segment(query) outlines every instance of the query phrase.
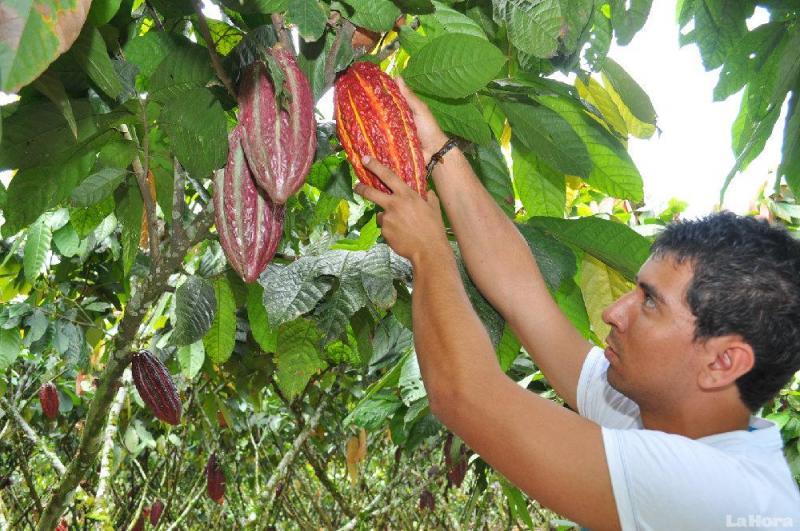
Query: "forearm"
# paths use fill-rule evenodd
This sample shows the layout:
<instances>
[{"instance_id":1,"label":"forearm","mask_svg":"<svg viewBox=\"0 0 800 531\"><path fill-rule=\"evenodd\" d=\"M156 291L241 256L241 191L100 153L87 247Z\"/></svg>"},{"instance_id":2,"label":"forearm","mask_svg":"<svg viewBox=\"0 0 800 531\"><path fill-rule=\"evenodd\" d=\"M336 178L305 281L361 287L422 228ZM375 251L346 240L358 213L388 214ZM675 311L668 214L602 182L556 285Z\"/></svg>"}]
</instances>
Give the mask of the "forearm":
<instances>
[{"instance_id":1,"label":"forearm","mask_svg":"<svg viewBox=\"0 0 800 531\"><path fill-rule=\"evenodd\" d=\"M465 293L452 251L447 247L443 247L437 252L426 254L414 261L414 287L412 297L412 308L414 339L418 360L433 412L438 414L457 401L464 392L485 380L487 374L500 372L489 337Z\"/></svg>"}]
</instances>

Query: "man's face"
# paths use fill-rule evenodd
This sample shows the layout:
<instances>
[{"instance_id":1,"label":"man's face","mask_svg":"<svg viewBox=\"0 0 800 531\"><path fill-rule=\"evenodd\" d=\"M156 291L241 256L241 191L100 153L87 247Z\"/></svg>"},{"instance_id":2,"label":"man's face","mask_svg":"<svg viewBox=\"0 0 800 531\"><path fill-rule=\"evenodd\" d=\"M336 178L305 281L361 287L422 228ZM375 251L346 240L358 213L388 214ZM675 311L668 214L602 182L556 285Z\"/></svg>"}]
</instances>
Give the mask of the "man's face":
<instances>
[{"instance_id":1,"label":"man's face","mask_svg":"<svg viewBox=\"0 0 800 531\"><path fill-rule=\"evenodd\" d=\"M609 361L608 380L613 387L637 402L643 408L663 407L687 395L693 388L696 382L697 359L696 350L703 347L693 341L696 321L685 300L686 292L693 273L690 263L678 263L668 255L649 259L639 271L636 288L619 299L604 311L603 320L611 326L605 354Z\"/></svg>"}]
</instances>

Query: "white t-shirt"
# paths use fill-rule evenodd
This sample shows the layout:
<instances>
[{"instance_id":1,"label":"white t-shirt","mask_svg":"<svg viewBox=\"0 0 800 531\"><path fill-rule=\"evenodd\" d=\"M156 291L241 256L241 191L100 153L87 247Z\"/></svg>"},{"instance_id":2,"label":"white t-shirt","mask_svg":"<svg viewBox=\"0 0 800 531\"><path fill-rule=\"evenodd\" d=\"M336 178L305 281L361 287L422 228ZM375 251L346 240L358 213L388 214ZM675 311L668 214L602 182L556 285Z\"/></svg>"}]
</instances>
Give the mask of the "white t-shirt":
<instances>
[{"instance_id":1,"label":"white t-shirt","mask_svg":"<svg viewBox=\"0 0 800 531\"><path fill-rule=\"evenodd\" d=\"M578 410L581 415L601 425L604 446L622 530L659 530L673 531L749 529L800 529L800 495L782 451L782 438L776 424L757 417L751 417L750 431L739 430L696 439L643 428L638 405L608 385L607 372L609 364L600 348L595 347L589 353L582 368L577 391Z\"/></svg>"}]
</instances>

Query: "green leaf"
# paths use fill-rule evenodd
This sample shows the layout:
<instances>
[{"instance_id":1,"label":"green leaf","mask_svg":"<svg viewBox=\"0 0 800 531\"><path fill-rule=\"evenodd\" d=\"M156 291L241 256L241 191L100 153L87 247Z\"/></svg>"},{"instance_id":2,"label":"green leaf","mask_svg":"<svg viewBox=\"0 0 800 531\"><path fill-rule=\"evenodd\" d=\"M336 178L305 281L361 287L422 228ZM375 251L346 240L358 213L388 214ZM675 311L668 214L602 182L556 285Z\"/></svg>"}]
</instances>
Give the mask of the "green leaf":
<instances>
[{"instance_id":1,"label":"green leaf","mask_svg":"<svg viewBox=\"0 0 800 531\"><path fill-rule=\"evenodd\" d=\"M784 178L796 197L800 197L800 103L800 93L794 92L789 104L784 131L784 137L782 149L782 159L778 169L778 174Z\"/></svg>"},{"instance_id":2,"label":"green leaf","mask_svg":"<svg viewBox=\"0 0 800 531\"><path fill-rule=\"evenodd\" d=\"M123 168L103 168L98 172L91 175L73 190L70 196L71 204L76 207L87 207L95 204L110 196L113 192L122 182L128 172Z\"/></svg>"},{"instance_id":3,"label":"green leaf","mask_svg":"<svg viewBox=\"0 0 800 531\"><path fill-rule=\"evenodd\" d=\"M500 106L508 118L512 128L512 143L521 143L554 169L567 174L588 177L592 171L592 161L586 146L580 136L566 120L556 112L546 107L512 102L502 102Z\"/></svg>"},{"instance_id":4,"label":"green leaf","mask_svg":"<svg viewBox=\"0 0 800 531\"><path fill-rule=\"evenodd\" d=\"M28 282L32 284L38 277L44 265L50 246L52 238L51 227L47 224L43 215L31 226L28 232L24 249L24 256L23 260L25 277Z\"/></svg>"},{"instance_id":5,"label":"green leaf","mask_svg":"<svg viewBox=\"0 0 800 531\"><path fill-rule=\"evenodd\" d=\"M511 512L515 520L520 520L530 529L534 529L535 526L531 517L528 511L527 504L524 494L517 488L513 486L506 480L502 478L501 483L502 489L508 501Z\"/></svg>"},{"instance_id":6,"label":"green leaf","mask_svg":"<svg viewBox=\"0 0 800 531\"><path fill-rule=\"evenodd\" d=\"M482 322L494 347L496 347L501 339L505 322L502 317L481 294L469 276L464 263L459 249L457 243L451 242L456 258L458 268L468 297L475 311Z\"/></svg>"},{"instance_id":7,"label":"green leaf","mask_svg":"<svg viewBox=\"0 0 800 531\"><path fill-rule=\"evenodd\" d=\"M391 30L396 19L401 15L401 11L394 3L389 0L341 0L355 10L354 14L348 17L353 24L377 32L385 32Z\"/></svg>"},{"instance_id":8,"label":"green leaf","mask_svg":"<svg viewBox=\"0 0 800 531\"><path fill-rule=\"evenodd\" d=\"M52 240L60 254L65 257L71 257L76 255L79 253L80 245L80 238L75 229L71 223L68 223L54 232Z\"/></svg>"},{"instance_id":9,"label":"green leaf","mask_svg":"<svg viewBox=\"0 0 800 531\"><path fill-rule=\"evenodd\" d=\"M216 292L213 284L206 279L195 276L189 276L186 281L177 288L175 298L175 312L176 320L171 338L173 343L179 346L193 343L203 338L213 323L216 311Z\"/></svg>"},{"instance_id":10,"label":"green leaf","mask_svg":"<svg viewBox=\"0 0 800 531\"><path fill-rule=\"evenodd\" d=\"M503 334L497 347L496 354L502 371L505 372L509 369L519 354L521 345L520 341L516 337L508 324L507 323L503 330Z\"/></svg>"},{"instance_id":11,"label":"green leaf","mask_svg":"<svg viewBox=\"0 0 800 531\"><path fill-rule=\"evenodd\" d=\"M123 271L127 274L132 266L136 256L141 235L142 218L144 209L141 193L132 176L127 182L116 190L115 197L116 204L115 209L115 215L121 228L120 242L122 250Z\"/></svg>"},{"instance_id":12,"label":"green leaf","mask_svg":"<svg viewBox=\"0 0 800 531\"><path fill-rule=\"evenodd\" d=\"M498 144L488 146L477 146L476 155L469 158L473 169L482 183L494 200L507 216L514 217L515 197L508 169L504 157Z\"/></svg>"},{"instance_id":13,"label":"green leaf","mask_svg":"<svg viewBox=\"0 0 800 531\"><path fill-rule=\"evenodd\" d=\"M445 94L452 98L462 98L470 95L482 88L497 75L506 60L501 51L485 39L471 35L461 34L439 36L419 50L409 61L402 77L412 89L432 95Z\"/></svg>"},{"instance_id":14,"label":"green leaf","mask_svg":"<svg viewBox=\"0 0 800 531\"><path fill-rule=\"evenodd\" d=\"M70 47L77 37L89 11L91 0L75 0L68 2L61 2L53 0L39 0L35 1L3 2L3 31L0 31L0 91L14 93L32 81L47 68L47 66Z\"/></svg>"},{"instance_id":15,"label":"green leaf","mask_svg":"<svg viewBox=\"0 0 800 531\"><path fill-rule=\"evenodd\" d=\"M625 45L629 44L633 37L644 25L650 11L652 0L610 0L612 21L619 45Z\"/></svg>"},{"instance_id":16,"label":"green leaf","mask_svg":"<svg viewBox=\"0 0 800 531\"><path fill-rule=\"evenodd\" d=\"M421 375L420 369L416 353L412 353L406 360L402 367L398 384L400 391L402 401L406 406L410 406L415 402L427 396Z\"/></svg>"},{"instance_id":17,"label":"green leaf","mask_svg":"<svg viewBox=\"0 0 800 531\"><path fill-rule=\"evenodd\" d=\"M419 18L424 26L428 25L430 19L434 19L448 34L452 34L459 33L473 35L482 38L486 38L486 34L478 23L468 16L452 8L443 2L436 1L432 3L435 7L435 11L429 15L423 15Z\"/></svg>"},{"instance_id":18,"label":"green leaf","mask_svg":"<svg viewBox=\"0 0 800 531\"><path fill-rule=\"evenodd\" d=\"M341 251L331 251L320 256L317 265L319 274L338 278L338 285L315 310L314 314L325 337L326 342L332 341L344 330L352 315L367 303L367 296L362 278L363 259L366 253L359 251L355 252ZM368 285L372 281L372 288L377 281L376 276L380 275L379 256L376 255L367 280Z\"/></svg>"},{"instance_id":19,"label":"green leaf","mask_svg":"<svg viewBox=\"0 0 800 531\"><path fill-rule=\"evenodd\" d=\"M603 72L616 92L635 117L641 121L653 125L656 121L656 112L649 97L641 87L621 66L610 58L607 58L604 64Z\"/></svg>"},{"instance_id":20,"label":"green leaf","mask_svg":"<svg viewBox=\"0 0 800 531\"><path fill-rule=\"evenodd\" d=\"M165 58L173 51L178 49L178 45L172 36L165 32L153 31L149 31L143 35L137 36L127 42L124 47L125 59L138 68L138 74L146 79L150 77Z\"/></svg>"},{"instance_id":21,"label":"green leaf","mask_svg":"<svg viewBox=\"0 0 800 531\"><path fill-rule=\"evenodd\" d=\"M360 365L364 366L368 364L373 355L372 342L372 330L374 323L371 314L366 308L362 308L352 316L350 322L355 339L360 360Z\"/></svg>"},{"instance_id":22,"label":"green leaf","mask_svg":"<svg viewBox=\"0 0 800 531\"><path fill-rule=\"evenodd\" d=\"M16 327L11 329L0 329L0 375L15 362L21 350L21 342L19 330Z\"/></svg>"},{"instance_id":23,"label":"green leaf","mask_svg":"<svg viewBox=\"0 0 800 531\"><path fill-rule=\"evenodd\" d=\"M221 0L223 5L240 13L247 14L268 14L287 10L288 0Z\"/></svg>"},{"instance_id":24,"label":"green leaf","mask_svg":"<svg viewBox=\"0 0 800 531\"><path fill-rule=\"evenodd\" d=\"M587 40L592 43L591 37L587 35L587 31L592 26L589 22L594 10L593 11L594 0L559 0L561 12L563 15L563 25L559 34L562 42L565 54L572 54L579 50Z\"/></svg>"},{"instance_id":25,"label":"green leaf","mask_svg":"<svg viewBox=\"0 0 800 531\"><path fill-rule=\"evenodd\" d=\"M227 128L227 120L219 102L209 90L204 88L197 88L184 92L180 98L171 99L162 110L160 123L170 138L177 157L190 174L197 178L209 177L213 171L225 165L228 153Z\"/></svg>"},{"instance_id":26,"label":"green leaf","mask_svg":"<svg viewBox=\"0 0 800 531\"><path fill-rule=\"evenodd\" d=\"M493 4L495 12L495 19L506 23L509 41L522 52L542 58L549 58L555 55L558 47L558 38L561 32L562 22L561 6L558 0L542 0L538 2L524 2L517 0L495 0Z\"/></svg>"},{"instance_id":27,"label":"green leaf","mask_svg":"<svg viewBox=\"0 0 800 531\"><path fill-rule=\"evenodd\" d=\"M277 376L278 385L290 401L300 394L313 376L326 368L328 364L319 357L317 346L320 340L320 334L313 322L303 319L299 319L281 325L278 332L278 346L276 354Z\"/></svg>"},{"instance_id":28,"label":"green leaf","mask_svg":"<svg viewBox=\"0 0 800 531\"><path fill-rule=\"evenodd\" d=\"M522 224L518 228L530 247L547 286L551 293L555 292L564 281L573 277L576 272L576 261L575 254L567 246L533 226L529 224Z\"/></svg>"},{"instance_id":29,"label":"green leaf","mask_svg":"<svg viewBox=\"0 0 800 531\"><path fill-rule=\"evenodd\" d=\"M471 99L449 100L436 99L430 96L420 95L421 99L427 104L442 129L449 134L461 137L472 142L485 145L491 142L491 133L478 106Z\"/></svg>"},{"instance_id":30,"label":"green leaf","mask_svg":"<svg viewBox=\"0 0 800 531\"><path fill-rule=\"evenodd\" d=\"M580 175L594 187L614 197L639 201L643 200L643 184L641 175L625 149L618 140L586 114L579 106L562 98L543 96L538 99L553 110L559 113L573 128L585 145L593 164L592 172L587 177Z\"/></svg>"},{"instance_id":31,"label":"green leaf","mask_svg":"<svg viewBox=\"0 0 800 531\"><path fill-rule=\"evenodd\" d=\"M393 306L396 300L397 293L393 285L393 276L390 264L391 260L389 247L384 244L378 244L371 248L362 258L359 265L361 282L368 298L376 307L385 310Z\"/></svg>"},{"instance_id":32,"label":"green leaf","mask_svg":"<svg viewBox=\"0 0 800 531\"><path fill-rule=\"evenodd\" d=\"M260 277L258 281L264 288L264 303L271 326L276 327L281 324L294 319L314 309L317 303L331 289L331 282L325 279L317 280L316 257L310 256L300 259L287 266L280 266L272 263L268 267L267 274Z\"/></svg>"},{"instance_id":33,"label":"green leaf","mask_svg":"<svg viewBox=\"0 0 800 531\"><path fill-rule=\"evenodd\" d=\"M566 185L564 175L554 170L540 160L529 150L522 145L512 145L513 175L516 192L525 209L524 219L534 216L548 216L561 218L564 214L566 202Z\"/></svg>"},{"instance_id":34,"label":"green leaf","mask_svg":"<svg viewBox=\"0 0 800 531\"><path fill-rule=\"evenodd\" d=\"M585 255L581 265L580 285L581 291L592 328L599 338L605 338L612 329L602 318L602 312L610 305L632 288L632 284L619 274L604 263L589 255Z\"/></svg>"},{"instance_id":35,"label":"green leaf","mask_svg":"<svg viewBox=\"0 0 800 531\"><path fill-rule=\"evenodd\" d=\"M86 25L70 50L70 54L99 89L111 98L116 99L122 92L122 85L106 49L105 41L99 31L91 25Z\"/></svg>"},{"instance_id":36,"label":"green leaf","mask_svg":"<svg viewBox=\"0 0 800 531\"><path fill-rule=\"evenodd\" d=\"M555 300L561 310L567 317L578 331L586 338L590 338L590 321L581 291L577 284L571 279L566 279L561 285L558 290L554 295Z\"/></svg>"},{"instance_id":37,"label":"green leaf","mask_svg":"<svg viewBox=\"0 0 800 531\"><path fill-rule=\"evenodd\" d=\"M43 94L55 104L61 111L74 137L77 141L78 135L77 123L73 112L72 107L63 84L58 76L48 71L47 71L38 78L33 83L34 88Z\"/></svg>"},{"instance_id":38,"label":"green leaf","mask_svg":"<svg viewBox=\"0 0 800 531\"><path fill-rule=\"evenodd\" d=\"M586 61L594 72L599 71L610 49L613 31L611 21L604 12L603 6L606 5L605 0L594 0L594 8L591 22L592 28L590 33L588 46L585 48L584 55Z\"/></svg>"},{"instance_id":39,"label":"green leaf","mask_svg":"<svg viewBox=\"0 0 800 531\"><path fill-rule=\"evenodd\" d=\"M96 28L104 25L112 19L119 9L121 4L121 0L93 0L89 13L88 18Z\"/></svg>"},{"instance_id":40,"label":"green leaf","mask_svg":"<svg viewBox=\"0 0 800 531\"><path fill-rule=\"evenodd\" d=\"M294 23L297 27L299 35L307 42L315 41L319 39L325 30L327 19L327 14L325 10L318 0L289 0L288 7L287 16L290 22Z\"/></svg>"},{"instance_id":41,"label":"green leaf","mask_svg":"<svg viewBox=\"0 0 800 531\"><path fill-rule=\"evenodd\" d=\"M80 238L84 238L90 234L103 220L113 213L115 205L113 198L108 198L99 204L89 208L73 209L70 210L70 222Z\"/></svg>"},{"instance_id":42,"label":"green leaf","mask_svg":"<svg viewBox=\"0 0 800 531\"><path fill-rule=\"evenodd\" d=\"M401 399L394 394L388 391L382 391L366 397L359 402L354 410L344 419L343 424L345 426L352 424L359 426L369 431L375 431L382 427L385 422L398 410L404 405Z\"/></svg>"},{"instance_id":43,"label":"green leaf","mask_svg":"<svg viewBox=\"0 0 800 531\"><path fill-rule=\"evenodd\" d=\"M264 352L275 352L277 348L277 329L270 326L269 320L266 309L264 306L263 297L264 289L257 283L252 283L247 285L247 300L246 304L248 319L252 335Z\"/></svg>"},{"instance_id":44,"label":"green leaf","mask_svg":"<svg viewBox=\"0 0 800 531\"><path fill-rule=\"evenodd\" d=\"M592 217L570 220L542 217L535 217L519 227L521 231L529 225L562 242L583 250L620 272L626 279L633 280L641 266L649 256L650 242L645 238L622 223Z\"/></svg>"},{"instance_id":45,"label":"green leaf","mask_svg":"<svg viewBox=\"0 0 800 531\"><path fill-rule=\"evenodd\" d=\"M373 247L380 235L380 230L377 225L377 221L376 216L372 216L368 222L361 227L357 238L347 238L338 240L335 244L331 246L331 249L338 249L354 251L367 250Z\"/></svg>"},{"instance_id":46,"label":"green leaf","mask_svg":"<svg viewBox=\"0 0 800 531\"><path fill-rule=\"evenodd\" d=\"M204 341L197 341L191 344L180 346L177 351L177 356L178 362L181 368L181 372L189 381L193 380L202 368L205 358Z\"/></svg>"},{"instance_id":47,"label":"green leaf","mask_svg":"<svg viewBox=\"0 0 800 531\"><path fill-rule=\"evenodd\" d=\"M773 59L776 49L781 42L784 35L786 26L783 22L774 21L760 26L749 32L735 45L726 58L719 75L719 80L714 89L714 101L722 101L742 89L748 82L752 81L763 67Z\"/></svg>"},{"instance_id":48,"label":"green leaf","mask_svg":"<svg viewBox=\"0 0 800 531\"><path fill-rule=\"evenodd\" d=\"M186 93L205 86L214 76L213 69L209 60L207 50L195 44L188 46L182 46L171 51L161 62L150 77L149 90L150 97L160 102L166 102L178 97L184 100L188 97Z\"/></svg>"},{"instance_id":49,"label":"green leaf","mask_svg":"<svg viewBox=\"0 0 800 531\"><path fill-rule=\"evenodd\" d=\"M203 342L206 352L214 363L221 364L229 359L234 349L236 328L235 303L232 290L226 278L222 276L214 280L214 288L217 304L215 317L207 333L203 338Z\"/></svg>"}]
</instances>

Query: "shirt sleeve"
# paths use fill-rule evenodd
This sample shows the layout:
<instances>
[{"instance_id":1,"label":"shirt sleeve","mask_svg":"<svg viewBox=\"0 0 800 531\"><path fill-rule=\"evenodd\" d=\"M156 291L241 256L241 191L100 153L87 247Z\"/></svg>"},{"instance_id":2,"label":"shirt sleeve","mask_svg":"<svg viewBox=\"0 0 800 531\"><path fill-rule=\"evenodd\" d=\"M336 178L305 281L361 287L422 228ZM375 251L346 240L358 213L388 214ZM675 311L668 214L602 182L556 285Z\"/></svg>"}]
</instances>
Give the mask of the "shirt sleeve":
<instances>
[{"instance_id":1,"label":"shirt sleeve","mask_svg":"<svg viewBox=\"0 0 800 531\"><path fill-rule=\"evenodd\" d=\"M585 359L579 379L577 391L577 407L580 415L604 427L621 429L642 427L638 405L630 399L610 386L607 380L607 372L609 364L604 355L603 350L598 347L593 347Z\"/></svg>"},{"instance_id":2,"label":"shirt sleeve","mask_svg":"<svg viewBox=\"0 0 800 531\"><path fill-rule=\"evenodd\" d=\"M738 521L739 515L772 515L770 499L775 496L775 487L753 463L735 457L703 443L682 436L651 430L622 430L601 428L612 486L621 525L623 531L676 529L685 530L721 530L729 528Z\"/></svg>"}]
</instances>

